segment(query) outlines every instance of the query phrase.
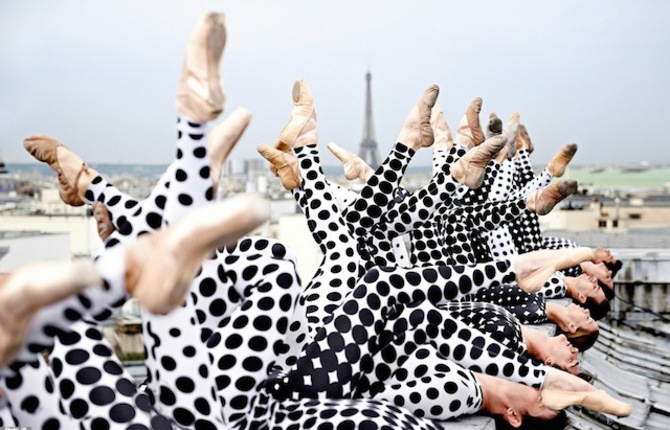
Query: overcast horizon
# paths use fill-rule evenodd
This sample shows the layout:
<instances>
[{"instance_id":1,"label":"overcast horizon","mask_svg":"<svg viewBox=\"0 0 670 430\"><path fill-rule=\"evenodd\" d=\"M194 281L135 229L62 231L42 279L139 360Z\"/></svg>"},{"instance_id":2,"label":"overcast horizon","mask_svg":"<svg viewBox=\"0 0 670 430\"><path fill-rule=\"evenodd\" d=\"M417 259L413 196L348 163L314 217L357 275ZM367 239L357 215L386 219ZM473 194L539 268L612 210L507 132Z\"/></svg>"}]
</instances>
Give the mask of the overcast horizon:
<instances>
[{"instance_id":1,"label":"overcast horizon","mask_svg":"<svg viewBox=\"0 0 670 430\"><path fill-rule=\"evenodd\" d=\"M662 1L626 2L619 0L543 2L509 1L448 2L435 0L418 3L397 0L245 2L220 1L178 2L103 0L98 2L30 0L0 3L0 95L0 154L6 162L31 162L20 142L30 134L39 133L54 136L91 163L166 164L172 159L174 144L174 98L187 39L200 14L210 9L226 14L228 38L223 61L223 83L228 97L224 116L240 105L254 113L251 125L232 154L232 158L258 158L254 148L261 143L273 143L290 115L292 81L305 77L314 93L324 165L337 163L324 146L329 140L357 152L363 130L366 71L371 71L374 133L383 157L397 136L407 112L430 83L441 86L440 102L453 133L470 100L479 95L485 100L480 120L485 123L491 110L504 118L518 110L536 146L533 163L545 163L564 143L577 142L580 147L574 164L625 164L631 162L668 163L670 150L663 140L663 122L669 114L666 101L670 95L670 32L667 28L670 4ZM412 164L422 165L430 163L430 150L420 150Z\"/></svg>"}]
</instances>

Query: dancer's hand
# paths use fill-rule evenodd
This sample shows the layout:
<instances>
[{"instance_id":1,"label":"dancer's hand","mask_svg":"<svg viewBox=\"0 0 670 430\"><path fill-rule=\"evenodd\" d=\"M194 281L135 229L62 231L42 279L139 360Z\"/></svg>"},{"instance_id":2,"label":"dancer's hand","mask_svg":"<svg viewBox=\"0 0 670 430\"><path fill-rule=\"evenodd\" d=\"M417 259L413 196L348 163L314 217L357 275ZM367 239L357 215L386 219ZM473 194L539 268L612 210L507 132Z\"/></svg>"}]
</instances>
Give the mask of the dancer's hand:
<instances>
[{"instance_id":1,"label":"dancer's hand","mask_svg":"<svg viewBox=\"0 0 670 430\"><path fill-rule=\"evenodd\" d=\"M611 262L615 261L615 260L611 253L609 249L601 248L595 248L593 254L593 258L590 260L594 263L598 263Z\"/></svg>"}]
</instances>

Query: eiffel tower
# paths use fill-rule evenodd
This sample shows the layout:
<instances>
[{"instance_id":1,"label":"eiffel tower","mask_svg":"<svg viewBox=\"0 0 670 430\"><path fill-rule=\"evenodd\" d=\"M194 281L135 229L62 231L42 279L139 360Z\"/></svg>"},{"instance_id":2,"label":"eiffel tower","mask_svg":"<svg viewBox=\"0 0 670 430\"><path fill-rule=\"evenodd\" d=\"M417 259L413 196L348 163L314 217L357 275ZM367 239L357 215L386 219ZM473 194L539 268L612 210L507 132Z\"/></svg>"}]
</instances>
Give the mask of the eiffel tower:
<instances>
[{"instance_id":1,"label":"eiffel tower","mask_svg":"<svg viewBox=\"0 0 670 430\"><path fill-rule=\"evenodd\" d=\"M380 159L377 142L375 141L373 124L372 119L371 86L371 73L367 71L366 78L366 97L365 120L363 131L363 139L360 145L359 155L374 171L378 168L380 163Z\"/></svg>"}]
</instances>

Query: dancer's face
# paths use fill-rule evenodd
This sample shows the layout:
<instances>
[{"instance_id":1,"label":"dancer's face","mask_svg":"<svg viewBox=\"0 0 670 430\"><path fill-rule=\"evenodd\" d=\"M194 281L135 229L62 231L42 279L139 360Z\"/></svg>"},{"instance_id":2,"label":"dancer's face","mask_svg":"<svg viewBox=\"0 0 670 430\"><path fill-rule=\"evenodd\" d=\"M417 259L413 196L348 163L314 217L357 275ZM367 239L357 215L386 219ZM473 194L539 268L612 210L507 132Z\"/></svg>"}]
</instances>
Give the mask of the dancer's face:
<instances>
[{"instance_id":1,"label":"dancer's face","mask_svg":"<svg viewBox=\"0 0 670 430\"><path fill-rule=\"evenodd\" d=\"M572 345L565 335L553 336L547 340L547 347L549 351L548 357L545 360L545 364L557 367L575 375L579 373L578 349Z\"/></svg>"},{"instance_id":2,"label":"dancer's face","mask_svg":"<svg viewBox=\"0 0 670 430\"><path fill-rule=\"evenodd\" d=\"M577 332L590 333L598 330L597 322L591 318L589 310L573 303L566 307L567 314L567 318L569 322L569 332L577 337Z\"/></svg>"},{"instance_id":3,"label":"dancer's face","mask_svg":"<svg viewBox=\"0 0 670 430\"><path fill-rule=\"evenodd\" d=\"M590 262L586 262L581 265L585 273L594 277L601 282L611 288L613 288L613 282L610 270L606 267L604 263L600 263L596 264Z\"/></svg>"},{"instance_id":4,"label":"dancer's face","mask_svg":"<svg viewBox=\"0 0 670 430\"><path fill-rule=\"evenodd\" d=\"M605 295L602 289L598 283L596 276L585 274L581 274L577 279L577 288L580 294L584 298L584 302L590 300L597 304L603 303L606 299Z\"/></svg>"}]
</instances>

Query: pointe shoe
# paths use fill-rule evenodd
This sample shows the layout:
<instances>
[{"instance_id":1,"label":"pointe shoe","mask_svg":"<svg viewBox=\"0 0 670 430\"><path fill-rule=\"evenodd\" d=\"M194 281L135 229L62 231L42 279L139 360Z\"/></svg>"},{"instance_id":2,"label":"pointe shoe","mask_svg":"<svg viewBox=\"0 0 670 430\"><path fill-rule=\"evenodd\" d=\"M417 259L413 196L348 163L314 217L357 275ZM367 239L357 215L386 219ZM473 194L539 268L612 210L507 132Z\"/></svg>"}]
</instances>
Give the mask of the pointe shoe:
<instances>
[{"instance_id":1,"label":"pointe shoe","mask_svg":"<svg viewBox=\"0 0 670 430\"><path fill-rule=\"evenodd\" d=\"M91 260L77 260L72 262L50 263L31 263L4 277L0 282L0 368L10 364L17 355L25 341L29 331L32 318L40 308L64 299L81 291L86 287L95 285L102 286L102 281L94 265Z\"/></svg>"},{"instance_id":2,"label":"pointe shoe","mask_svg":"<svg viewBox=\"0 0 670 430\"><path fill-rule=\"evenodd\" d=\"M213 190L217 190L224 164L230 153L248 126L251 119L251 113L242 107L237 109L220 124L219 124L209 133L207 145L210 159L210 174L213 184Z\"/></svg>"},{"instance_id":3,"label":"pointe shoe","mask_svg":"<svg viewBox=\"0 0 670 430\"><path fill-rule=\"evenodd\" d=\"M373 169L357 155L337 145L333 142L328 142L327 147L331 152L331 153L343 163L344 173L345 177L349 180L360 179L366 182L374 173Z\"/></svg>"},{"instance_id":4,"label":"pointe shoe","mask_svg":"<svg viewBox=\"0 0 670 430\"><path fill-rule=\"evenodd\" d=\"M560 390L548 389L542 391L542 401L545 406L554 410L561 410L571 406L578 405L594 411L602 412L622 417L628 416L632 411L632 407L628 404L611 397L607 392L601 390L585 392L566 391Z\"/></svg>"},{"instance_id":5,"label":"pointe shoe","mask_svg":"<svg viewBox=\"0 0 670 430\"><path fill-rule=\"evenodd\" d=\"M578 187L577 181L569 179L564 179L557 182L553 183L546 187L535 191L529 195L526 201L526 205L529 210L533 211L539 215L547 215L560 201L573 194L577 191Z\"/></svg>"},{"instance_id":6,"label":"pointe shoe","mask_svg":"<svg viewBox=\"0 0 670 430\"><path fill-rule=\"evenodd\" d=\"M596 264L600 263L605 264L605 262L609 262L613 258L610 250L602 247L597 248L593 249L593 256L590 261Z\"/></svg>"},{"instance_id":7,"label":"pointe shoe","mask_svg":"<svg viewBox=\"0 0 670 430\"><path fill-rule=\"evenodd\" d=\"M99 236L103 242L107 240L112 233L116 230L110 218L109 212L103 203L99 201L95 201L92 206L92 211L94 219L96 220L97 230Z\"/></svg>"},{"instance_id":8,"label":"pointe shoe","mask_svg":"<svg viewBox=\"0 0 670 430\"><path fill-rule=\"evenodd\" d=\"M144 235L126 248L126 290L134 297L150 312L157 314L165 314L183 303L195 275L203 260L217 249L235 242L269 219L269 203L255 196L249 195L241 195L219 202L210 204L190 213L178 222L153 234Z\"/></svg>"},{"instance_id":9,"label":"pointe shoe","mask_svg":"<svg viewBox=\"0 0 670 430\"><path fill-rule=\"evenodd\" d=\"M300 179L298 163L295 155L291 152L285 152L270 146L261 144L257 148L257 150L263 158L270 162L270 169L271 173L280 179L285 189L289 191L292 190L300 185Z\"/></svg>"},{"instance_id":10,"label":"pointe shoe","mask_svg":"<svg viewBox=\"0 0 670 430\"><path fill-rule=\"evenodd\" d=\"M572 143L564 145L561 149L548 164L548 168L551 174L555 177L560 177L563 175L568 164L572 159L576 153L578 148L577 144Z\"/></svg>"},{"instance_id":11,"label":"pointe shoe","mask_svg":"<svg viewBox=\"0 0 670 430\"><path fill-rule=\"evenodd\" d=\"M480 97L476 97L471 103L467 109L465 115L461 118L454 141L454 142L471 148L485 141L485 137L480 125L479 116L483 101Z\"/></svg>"},{"instance_id":12,"label":"pointe shoe","mask_svg":"<svg viewBox=\"0 0 670 430\"><path fill-rule=\"evenodd\" d=\"M487 127L486 134L487 139L491 137L502 133L503 127L502 121L495 112L491 112L489 116L489 123Z\"/></svg>"},{"instance_id":13,"label":"pointe shoe","mask_svg":"<svg viewBox=\"0 0 670 430\"><path fill-rule=\"evenodd\" d=\"M290 149L317 143L317 125L312 93L305 80L302 79L295 82L292 91L293 107L291 113L291 119L281 132L277 143L275 144L275 148L287 153Z\"/></svg>"},{"instance_id":14,"label":"pointe shoe","mask_svg":"<svg viewBox=\"0 0 670 430\"><path fill-rule=\"evenodd\" d=\"M436 102L432 109L430 120L431 127L434 135L434 139L433 150L443 148L447 150L447 151L451 149L453 145L453 139L444 115L443 110L440 104Z\"/></svg>"},{"instance_id":15,"label":"pointe shoe","mask_svg":"<svg viewBox=\"0 0 670 430\"><path fill-rule=\"evenodd\" d=\"M507 138L505 134L502 134L491 137L481 145L471 149L452 166L451 170L451 174L458 182L471 188L476 188L480 187L484 179L487 164L501 149L505 145Z\"/></svg>"},{"instance_id":16,"label":"pointe shoe","mask_svg":"<svg viewBox=\"0 0 670 430\"><path fill-rule=\"evenodd\" d=\"M183 69L177 91L176 104L178 112L194 122L203 123L216 118L221 114L225 100L220 74L220 66L222 55L226 40L226 31L223 14L215 13L207 13L201 17L188 42Z\"/></svg>"},{"instance_id":17,"label":"pointe shoe","mask_svg":"<svg viewBox=\"0 0 670 430\"><path fill-rule=\"evenodd\" d=\"M410 111L406 119L399 135L397 141L415 150L433 145L434 140L433 130L431 127L431 114L437 100L439 93L439 87L436 85L430 85L424 92L415 106Z\"/></svg>"},{"instance_id":18,"label":"pointe shoe","mask_svg":"<svg viewBox=\"0 0 670 430\"><path fill-rule=\"evenodd\" d=\"M534 147L531 140L526 128L524 124L520 124L519 126L515 144L517 150L526 149L530 155L534 151Z\"/></svg>"},{"instance_id":19,"label":"pointe shoe","mask_svg":"<svg viewBox=\"0 0 670 430\"><path fill-rule=\"evenodd\" d=\"M35 158L40 161L45 162L57 173L59 185L59 194L62 200L67 204L73 206L81 206L85 203L84 199L87 188L90 183L98 174L95 170L88 167L85 162L61 143L55 139L40 135L34 135L25 139L23 143L25 149Z\"/></svg>"},{"instance_id":20,"label":"pointe shoe","mask_svg":"<svg viewBox=\"0 0 670 430\"><path fill-rule=\"evenodd\" d=\"M518 135L520 116L518 112L513 112L510 116L507 123L507 131L508 139L505 148L508 159L511 159L516 153L516 139Z\"/></svg>"}]
</instances>

